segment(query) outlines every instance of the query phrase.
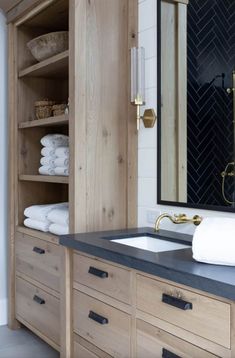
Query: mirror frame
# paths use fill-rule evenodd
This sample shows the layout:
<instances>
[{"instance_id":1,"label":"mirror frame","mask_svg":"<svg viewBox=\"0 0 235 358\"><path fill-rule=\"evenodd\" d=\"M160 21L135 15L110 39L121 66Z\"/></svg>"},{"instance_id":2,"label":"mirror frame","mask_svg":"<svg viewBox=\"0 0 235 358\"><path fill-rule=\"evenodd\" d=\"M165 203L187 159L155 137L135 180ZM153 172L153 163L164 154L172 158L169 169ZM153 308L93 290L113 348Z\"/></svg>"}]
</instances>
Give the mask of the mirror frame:
<instances>
[{"instance_id":1,"label":"mirror frame","mask_svg":"<svg viewBox=\"0 0 235 358\"><path fill-rule=\"evenodd\" d=\"M157 150L157 204L166 206L179 207L192 208L204 210L215 211L228 212L235 213L235 208L233 207L202 204L198 204L186 203L171 201L161 200L161 164L162 166L161 159L161 6L162 0L157 0L157 60Z\"/></svg>"}]
</instances>

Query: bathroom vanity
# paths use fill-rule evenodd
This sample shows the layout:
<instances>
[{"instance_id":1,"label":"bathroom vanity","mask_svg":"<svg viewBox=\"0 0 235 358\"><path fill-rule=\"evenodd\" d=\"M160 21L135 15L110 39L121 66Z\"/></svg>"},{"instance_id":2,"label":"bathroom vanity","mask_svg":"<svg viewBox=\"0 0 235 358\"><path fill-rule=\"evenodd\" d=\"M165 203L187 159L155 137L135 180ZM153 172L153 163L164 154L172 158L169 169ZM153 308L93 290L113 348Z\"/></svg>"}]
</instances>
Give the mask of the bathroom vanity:
<instances>
[{"instance_id":1,"label":"bathroom vanity","mask_svg":"<svg viewBox=\"0 0 235 358\"><path fill-rule=\"evenodd\" d=\"M150 228L80 234L61 237L60 243L71 256L72 274L67 288L71 295L72 319L70 323L71 335L71 357L113 357L184 358L235 357L235 347L234 329L235 321L235 268L201 264L192 260L191 237L161 230L156 236ZM140 239L147 244L148 238L162 242L163 247L149 247L139 248Z\"/></svg>"}]
</instances>

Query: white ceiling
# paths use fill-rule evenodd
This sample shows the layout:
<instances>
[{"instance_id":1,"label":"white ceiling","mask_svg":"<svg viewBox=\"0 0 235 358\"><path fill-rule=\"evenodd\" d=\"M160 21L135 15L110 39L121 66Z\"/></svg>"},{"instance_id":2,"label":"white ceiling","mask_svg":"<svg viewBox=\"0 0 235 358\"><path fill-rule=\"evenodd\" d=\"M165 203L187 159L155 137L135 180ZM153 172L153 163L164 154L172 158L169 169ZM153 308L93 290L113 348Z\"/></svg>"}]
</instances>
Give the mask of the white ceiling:
<instances>
[{"instance_id":1,"label":"white ceiling","mask_svg":"<svg viewBox=\"0 0 235 358\"><path fill-rule=\"evenodd\" d=\"M0 0L0 9L1 9L6 12L8 11L18 3L22 1L20 0Z\"/></svg>"}]
</instances>

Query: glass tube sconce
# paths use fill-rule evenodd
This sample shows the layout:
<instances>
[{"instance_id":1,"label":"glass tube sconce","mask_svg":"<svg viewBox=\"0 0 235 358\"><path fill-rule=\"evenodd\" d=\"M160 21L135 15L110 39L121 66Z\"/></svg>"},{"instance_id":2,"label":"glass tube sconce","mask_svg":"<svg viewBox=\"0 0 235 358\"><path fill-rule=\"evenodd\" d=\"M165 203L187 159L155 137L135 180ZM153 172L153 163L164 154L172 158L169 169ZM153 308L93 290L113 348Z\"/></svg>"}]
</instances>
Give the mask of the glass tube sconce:
<instances>
[{"instance_id":1,"label":"glass tube sconce","mask_svg":"<svg viewBox=\"0 0 235 358\"><path fill-rule=\"evenodd\" d=\"M153 109L146 109L143 116L140 115L140 106L145 105L145 52L143 47L132 47L131 50L131 103L137 107L137 131L140 127L140 120L143 119L145 127L150 128L154 126L156 119L155 113Z\"/></svg>"}]
</instances>

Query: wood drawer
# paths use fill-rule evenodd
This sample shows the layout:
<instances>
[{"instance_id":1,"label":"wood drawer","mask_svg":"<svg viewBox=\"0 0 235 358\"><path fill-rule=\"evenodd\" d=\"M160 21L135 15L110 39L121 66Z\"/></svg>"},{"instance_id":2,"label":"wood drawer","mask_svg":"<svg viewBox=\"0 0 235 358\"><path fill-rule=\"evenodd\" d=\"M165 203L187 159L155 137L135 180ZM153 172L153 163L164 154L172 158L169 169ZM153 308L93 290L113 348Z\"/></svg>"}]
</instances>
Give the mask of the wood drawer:
<instances>
[{"instance_id":1,"label":"wood drawer","mask_svg":"<svg viewBox=\"0 0 235 358\"><path fill-rule=\"evenodd\" d=\"M16 280L16 315L21 317L44 335L50 339L58 345L60 344L60 304L59 299L51 295L22 279L17 277ZM41 302L40 303L40 299L45 300Z\"/></svg>"},{"instance_id":2,"label":"wood drawer","mask_svg":"<svg viewBox=\"0 0 235 358\"><path fill-rule=\"evenodd\" d=\"M112 297L125 303L131 303L130 278L131 276L130 271L105 263L97 259L93 259L79 254L74 254L74 281L78 282L96 290Z\"/></svg>"},{"instance_id":3,"label":"wood drawer","mask_svg":"<svg viewBox=\"0 0 235 358\"><path fill-rule=\"evenodd\" d=\"M79 335L87 340L102 350L115 357L123 357L130 358L130 346L131 324L131 317L127 314L119 310L100 301L78 291L74 289L74 305L73 309L74 331ZM101 320L101 317L103 322L99 323L95 320ZM92 314L92 317L88 317Z\"/></svg>"},{"instance_id":4,"label":"wood drawer","mask_svg":"<svg viewBox=\"0 0 235 358\"><path fill-rule=\"evenodd\" d=\"M215 358L216 356L197 347L162 330L140 320L137 320L137 358L165 358L169 357L182 358Z\"/></svg>"},{"instance_id":5,"label":"wood drawer","mask_svg":"<svg viewBox=\"0 0 235 358\"><path fill-rule=\"evenodd\" d=\"M60 292L60 250L59 246L24 234L18 232L16 235L16 270L45 285L56 291Z\"/></svg>"},{"instance_id":6,"label":"wood drawer","mask_svg":"<svg viewBox=\"0 0 235 358\"><path fill-rule=\"evenodd\" d=\"M112 358L110 355L96 347L86 340L76 334L73 335L74 341L74 358Z\"/></svg>"},{"instance_id":7,"label":"wood drawer","mask_svg":"<svg viewBox=\"0 0 235 358\"><path fill-rule=\"evenodd\" d=\"M215 299L202 295L153 279L141 275L137 275L137 309L141 310L193 333L230 349L230 305ZM163 299L168 302L162 302ZM193 307L189 307L191 303ZM190 304L184 303L184 301Z\"/></svg>"}]
</instances>

